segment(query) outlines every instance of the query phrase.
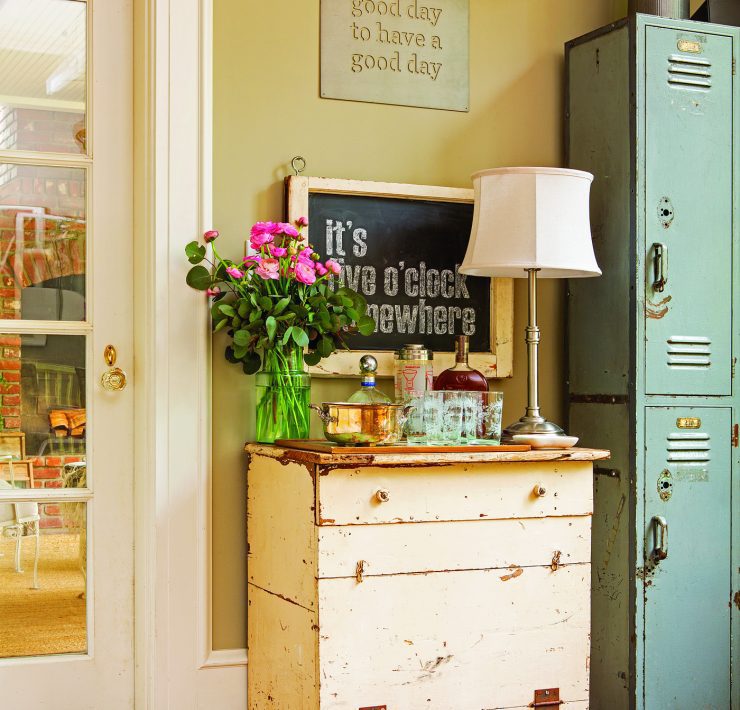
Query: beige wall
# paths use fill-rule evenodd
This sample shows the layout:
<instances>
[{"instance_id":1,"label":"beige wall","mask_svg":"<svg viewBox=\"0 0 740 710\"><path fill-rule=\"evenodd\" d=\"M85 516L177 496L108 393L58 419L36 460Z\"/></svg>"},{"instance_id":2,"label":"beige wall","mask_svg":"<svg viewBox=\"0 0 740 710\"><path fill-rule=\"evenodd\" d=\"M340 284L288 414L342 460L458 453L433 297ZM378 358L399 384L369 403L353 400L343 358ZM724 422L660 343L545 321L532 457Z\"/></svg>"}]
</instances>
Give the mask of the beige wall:
<instances>
[{"instance_id":1,"label":"beige wall","mask_svg":"<svg viewBox=\"0 0 740 710\"><path fill-rule=\"evenodd\" d=\"M468 187L473 170L504 165L562 165L563 42L625 15L627 0L470 0L470 113L462 113L319 99L319 0L215 0L215 94L214 227L221 231L221 252L240 256L251 222L282 217L283 181L293 155L305 156L308 175ZM213 373L214 413L213 470L214 570L214 648L236 648L245 646L245 487L243 443L253 435L253 379L223 360L224 339L215 338ZM545 416L564 423L564 290L562 282L541 283L541 398ZM505 392L505 420L514 420L523 413L526 397L526 365L523 336L526 313L525 281L516 281L514 378L493 384ZM345 398L358 384L351 380L314 380L313 401Z\"/></svg>"}]
</instances>

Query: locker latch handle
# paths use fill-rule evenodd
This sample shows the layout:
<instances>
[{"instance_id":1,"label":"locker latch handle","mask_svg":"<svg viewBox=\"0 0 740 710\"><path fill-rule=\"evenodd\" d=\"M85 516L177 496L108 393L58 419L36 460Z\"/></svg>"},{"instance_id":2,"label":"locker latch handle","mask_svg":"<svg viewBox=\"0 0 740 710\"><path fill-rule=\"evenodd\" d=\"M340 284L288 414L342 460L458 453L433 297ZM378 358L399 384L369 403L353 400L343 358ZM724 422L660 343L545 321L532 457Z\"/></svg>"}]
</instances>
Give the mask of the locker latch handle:
<instances>
[{"instance_id":1,"label":"locker latch handle","mask_svg":"<svg viewBox=\"0 0 740 710\"><path fill-rule=\"evenodd\" d=\"M664 516L654 516L651 522L656 525L657 533L657 544L654 549L652 555L654 560L657 561L665 560L668 555L668 524Z\"/></svg>"},{"instance_id":2,"label":"locker latch handle","mask_svg":"<svg viewBox=\"0 0 740 710\"><path fill-rule=\"evenodd\" d=\"M653 262L654 280L652 286L655 291L659 292L663 292L668 280L668 248L666 244L662 243L657 243L652 245L653 255Z\"/></svg>"}]
</instances>

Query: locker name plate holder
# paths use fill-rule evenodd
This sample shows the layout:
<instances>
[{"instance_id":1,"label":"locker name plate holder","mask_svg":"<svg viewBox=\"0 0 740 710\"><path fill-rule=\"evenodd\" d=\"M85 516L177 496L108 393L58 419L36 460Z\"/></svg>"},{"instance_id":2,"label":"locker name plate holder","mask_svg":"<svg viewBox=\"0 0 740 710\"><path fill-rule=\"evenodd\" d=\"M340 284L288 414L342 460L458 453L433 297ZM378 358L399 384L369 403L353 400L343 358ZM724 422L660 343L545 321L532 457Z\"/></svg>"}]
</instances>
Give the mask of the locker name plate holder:
<instances>
[{"instance_id":1,"label":"locker name plate holder","mask_svg":"<svg viewBox=\"0 0 740 710\"><path fill-rule=\"evenodd\" d=\"M700 42L682 39L677 42L677 47L679 51L689 53L693 53L697 54L702 52L702 46Z\"/></svg>"},{"instance_id":2,"label":"locker name plate holder","mask_svg":"<svg viewBox=\"0 0 740 710\"><path fill-rule=\"evenodd\" d=\"M678 428L683 429L697 429L701 428L701 419L694 417L682 417L677 419L676 424Z\"/></svg>"}]
</instances>

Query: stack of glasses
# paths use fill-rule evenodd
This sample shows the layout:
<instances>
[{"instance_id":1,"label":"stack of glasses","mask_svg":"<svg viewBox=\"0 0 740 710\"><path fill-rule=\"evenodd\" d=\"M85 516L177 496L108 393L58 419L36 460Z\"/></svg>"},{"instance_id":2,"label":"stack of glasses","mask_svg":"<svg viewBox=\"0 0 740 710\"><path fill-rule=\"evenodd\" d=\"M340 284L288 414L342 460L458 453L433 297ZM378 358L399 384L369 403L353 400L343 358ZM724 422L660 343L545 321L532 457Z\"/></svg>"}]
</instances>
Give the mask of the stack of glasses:
<instances>
[{"instance_id":1,"label":"stack of glasses","mask_svg":"<svg viewBox=\"0 0 740 710\"><path fill-rule=\"evenodd\" d=\"M483 445L496 445L500 444L503 397L501 392L479 392L456 390L446 391L428 391L411 400L410 404L414 407L406 424L407 442L411 445L460 445L464 444Z\"/></svg>"}]
</instances>

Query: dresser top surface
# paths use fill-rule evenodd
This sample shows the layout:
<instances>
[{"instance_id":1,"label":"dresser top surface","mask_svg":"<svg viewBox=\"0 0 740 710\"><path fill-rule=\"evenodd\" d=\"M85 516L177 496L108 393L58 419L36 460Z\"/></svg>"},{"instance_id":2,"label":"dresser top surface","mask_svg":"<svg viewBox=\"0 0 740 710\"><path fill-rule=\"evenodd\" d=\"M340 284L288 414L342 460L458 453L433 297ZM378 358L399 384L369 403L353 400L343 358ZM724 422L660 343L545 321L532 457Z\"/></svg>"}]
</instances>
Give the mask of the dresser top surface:
<instances>
[{"instance_id":1,"label":"dresser top surface","mask_svg":"<svg viewBox=\"0 0 740 710\"><path fill-rule=\"evenodd\" d=\"M259 443L249 443L244 447L247 454L262 456L288 462L293 462L332 465L416 465L433 465L479 463L556 462L605 460L611 456L608 450L580 448L562 449L541 449L522 452L480 452L471 446L469 451L450 453L419 453L411 451L388 452L378 453L369 448L367 453L322 453Z\"/></svg>"}]
</instances>

